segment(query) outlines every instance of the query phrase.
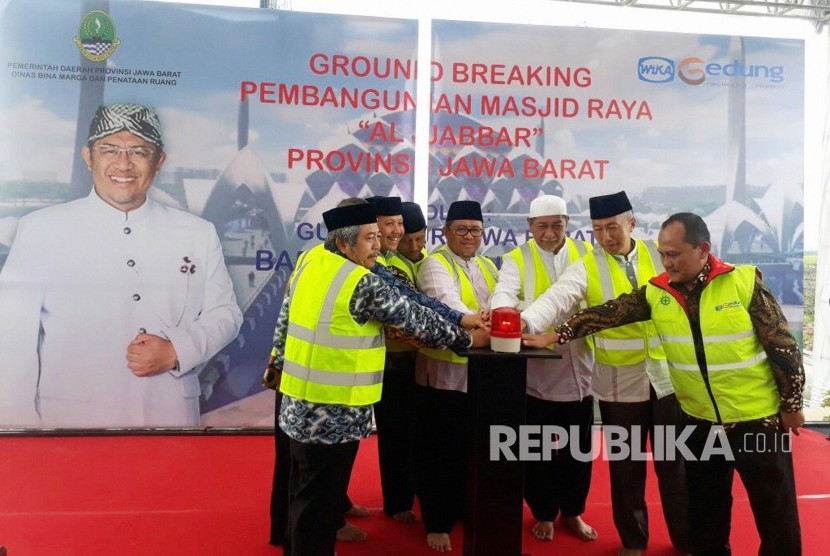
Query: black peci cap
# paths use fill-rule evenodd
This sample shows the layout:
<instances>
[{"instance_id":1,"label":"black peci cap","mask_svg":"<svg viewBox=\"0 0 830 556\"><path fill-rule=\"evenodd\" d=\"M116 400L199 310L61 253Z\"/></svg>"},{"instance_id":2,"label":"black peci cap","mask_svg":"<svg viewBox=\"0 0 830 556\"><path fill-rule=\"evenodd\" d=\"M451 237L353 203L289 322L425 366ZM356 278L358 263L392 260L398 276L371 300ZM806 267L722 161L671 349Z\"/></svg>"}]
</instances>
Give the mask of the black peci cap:
<instances>
[{"instance_id":1,"label":"black peci cap","mask_svg":"<svg viewBox=\"0 0 830 556\"><path fill-rule=\"evenodd\" d=\"M449 207L446 217L446 222L450 222L456 220L474 220L483 221L481 206L478 202L469 200L465 200L461 201L454 201Z\"/></svg>"},{"instance_id":2,"label":"black peci cap","mask_svg":"<svg viewBox=\"0 0 830 556\"><path fill-rule=\"evenodd\" d=\"M632 206L625 192L621 191L616 193L607 195L593 197L589 198L589 202L590 218L594 220L609 218L632 210Z\"/></svg>"},{"instance_id":3,"label":"black peci cap","mask_svg":"<svg viewBox=\"0 0 830 556\"><path fill-rule=\"evenodd\" d=\"M420 207L417 203L411 202L402 202L402 213L404 224L404 229L405 233L412 233L420 231L426 228L426 220Z\"/></svg>"},{"instance_id":4,"label":"black peci cap","mask_svg":"<svg viewBox=\"0 0 830 556\"><path fill-rule=\"evenodd\" d=\"M370 204L374 205L377 216L396 216L402 214L402 205L400 197L394 197L374 196L366 199Z\"/></svg>"},{"instance_id":5,"label":"black peci cap","mask_svg":"<svg viewBox=\"0 0 830 556\"><path fill-rule=\"evenodd\" d=\"M350 205L333 208L323 213L323 219L327 229L329 232L340 228L365 224L376 223L377 217L374 206L368 203L361 203L363 204Z\"/></svg>"}]
</instances>

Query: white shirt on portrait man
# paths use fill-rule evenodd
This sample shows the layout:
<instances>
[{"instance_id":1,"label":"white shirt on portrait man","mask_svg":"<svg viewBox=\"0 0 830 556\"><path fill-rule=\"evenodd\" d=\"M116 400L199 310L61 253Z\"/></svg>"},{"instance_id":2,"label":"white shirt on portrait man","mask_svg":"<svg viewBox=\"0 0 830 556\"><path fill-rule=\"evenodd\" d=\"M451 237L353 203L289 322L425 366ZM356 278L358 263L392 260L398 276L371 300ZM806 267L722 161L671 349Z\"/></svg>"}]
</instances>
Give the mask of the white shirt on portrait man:
<instances>
[{"instance_id":1,"label":"white shirt on portrait man","mask_svg":"<svg viewBox=\"0 0 830 556\"><path fill-rule=\"evenodd\" d=\"M0 276L0 427L93 428L197 427L200 421L199 400L200 388L195 369L237 336L242 320L214 225L197 216L156 203L146 195L165 160L158 117L152 109L134 104L100 106L90 125L89 143L80 151L92 175L93 187L88 197L38 210L21 218L16 236Z\"/></svg>"},{"instance_id":2,"label":"white shirt on portrait man","mask_svg":"<svg viewBox=\"0 0 830 556\"><path fill-rule=\"evenodd\" d=\"M242 318L213 225L199 217L147 200L141 207L125 214L102 201L93 190L87 198L37 211L21 219L16 239L0 276L0 359L0 426L71 427L191 427L199 425L199 381L193 369L213 355L237 335ZM126 347L140 333L153 334L172 341L178 360L178 368L150 377L137 377L127 368Z\"/></svg>"}]
</instances>

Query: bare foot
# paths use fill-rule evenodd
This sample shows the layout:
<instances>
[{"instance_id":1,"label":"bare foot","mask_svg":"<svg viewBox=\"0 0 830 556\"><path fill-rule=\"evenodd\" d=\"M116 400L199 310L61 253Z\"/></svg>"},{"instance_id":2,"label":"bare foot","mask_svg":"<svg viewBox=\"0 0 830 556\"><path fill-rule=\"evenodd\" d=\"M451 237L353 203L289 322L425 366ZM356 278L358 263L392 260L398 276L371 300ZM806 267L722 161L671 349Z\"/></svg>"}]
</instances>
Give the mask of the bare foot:
<instances>
[{"instance_id":1,"label":"bare foot","mask_svg":"<svg viewBox=\"0 0 830 556\"><path fill-rule=\"evenodd\" d=\"M363 542L367 537L367 533L364 531L348 523L336 531L336 541L353 542Z\"/></svg>"},{"instance_id":2,"label":"bare foot","mask_svg":"<svg viewBox=\"0 0 830 556\"><path fill-rule=\"evenodd\" d=\"M438 552L451 552L452 550L449 534L445 533L427 533L427 543L429 547Z\"/></svg>"},{"instance_id":3,"label":"bare foot","mask_svg":"<svg viewBox=\"0 0 830 556\"><path fill-rule=\"evenodd\" d=\"M354 504L345 512L345 516L352 517L368 517L370 514L369 510L364 507Z\"/></svg>"},{"instance_id":4,"label":"bare foot","mask_svg":"<svg viewBox=\"0 0 830 556\"><path fill-rule=\"evenodd\" d=\"M535 538L540 540L547 541L552 541L554 534L554 526L552 521L537 521L532 528L532 533Z\"/></svg>"},{"instance_id":5,"label":"bare foot","mask_svg":"<svg viewBox=\"0 0 830 556\"><path fill-rule=\"evenodd\" d=\"M559 521L578 538L584 541L593 541L598 538L598 534L595 529L582 520L581 516L562 516Z\"/></svg>"},{"instance_id":6,"label":"bare foot","mask_svg":"<svg viewBox=\"0 0 830 556\"><path fill-rule=\"evenodd\" d=\"M399 522L406 523L415 523L419 520L413 510L404 510L406 511L399 512L391 516L393 519Z\"/></svg>"},{"instance_id":7,"label":"bare foot","mask_svg":"<svg viewBox=\"0 0 830 556\"><path fill-rule=\"evenodd\" d=\"M642 549L631 549L623 547L618 551L617 556L640 556L644 553Z\"/></svg>"}]
</instances>

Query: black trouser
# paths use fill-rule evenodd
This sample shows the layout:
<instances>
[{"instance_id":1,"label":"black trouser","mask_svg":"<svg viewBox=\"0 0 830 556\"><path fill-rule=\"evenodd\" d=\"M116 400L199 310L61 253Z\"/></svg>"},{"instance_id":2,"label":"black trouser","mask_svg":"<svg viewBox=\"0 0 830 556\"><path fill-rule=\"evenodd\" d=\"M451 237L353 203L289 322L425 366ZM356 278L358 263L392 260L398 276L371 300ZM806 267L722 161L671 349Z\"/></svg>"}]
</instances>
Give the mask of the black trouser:
<instances>
[{"instance_id":1,"label":"black trouser","mask_svg":"<svg viewBox=\"0 0 830 556\"><path fill-rule=\"evenodd\" d=\"M288 525L288 510L289 502L288 498L290 471L290 448L289 437L279 428L279 412L283 394L277 391L276 396L275 425L275 460L270 507L271 528L270 533L270 544L280 545L284 543Z\"/></svg>"},{"instance_id":2,"label":"black trouser","mask_svg":"<svg viewBox=\"0 0 830 556\"><path fill-rule=\"evenodd\" d=\"M387 352L381 400L373 406L377 431L378 453L384 512L390 516L414 508L413 447L413 435L415 428L415 363L417 350L400 352Z\"/></svg>"},{"instance_id":3,"label":"black trouser","mask_svg":"<svg viewBox=\"0 0 830 556\"><path fill-rule=\"evenodd\" d=\"M527 395L526 421L527 425L558 425L568 432L567 444L563 448L552 454L550 461L525 462L524 496L535 519L539 521L554 521L559 513L571 517L581 515L585 510L585 503L591 482L592 461L590 457L592 444L593 406L593 398L589 396L579 401L565 402L546 401ZM576 443L580 454L588 454L587 461L580 461L572 456L571 443Z\"/></svg>"},{"instance_id":4,"label":"black trouser","mask_svg":"<svg viewBox=\"0 0 830 556\"><path fill-rule=\"evenodd\" d=\"M725 432L730 451L713 454L713 447L723 447L723 442L711 440L707 451L707 437L715 431L714 425L690 419L690 424L695 425L694 430L686 443L696 460L687 462L687 478L691 496L690 513L695 555L710 556L731 554L729 539L731 524L732 488L734 473L736 469L746 489L761 542L759 555L777 555L796 556L801 554L801 538L789 437L779 430L764 426L758 421L739 423Z\"/></svg>"},{"instance_id":5,"label":"black trouser","mask_svg":"<svg viewBox=\"0 0 830 556\"><path fill-rule=\"evenodd\" d=\"M289 532L284 549L284 556L328 556L333 555L337 531L343 524L344 502L353 466L359 445L358 441L335 444L325 444L303 443L290 439L291 463L289 497Z\"/></svg>"},{"instance_id":6,"label":"black trouser","mask_svg":"<svg viewBox=\"0 0 830 556\"><path fill-rule=\"evenodd\" d=\"M420 503L422 517L426 531L430 533L449 533L454 523L463 517L468 464L467 441L468 398L466 393L416 385L417 397L417 421L415 443L416 490Z\"/></svg>"},{"instance_id":7,"label":"black trouser","mask_svg":"<svg viewBox=\"0 0 830 556\"><path fill-rule=\"evenodd\" d=\"M275 459L270 506L270 516L271 522L269 543L273 545L285 545L289 522L289 495L291 462L290 439L279 427L279 413L283 395L278 391L276 395L275 418ZM341 503L343 514L352 507L352 503L347 494ZM338 529L346 524L345 519L342 515Z\"/></svg>"},{"instance_id":8,"label":"black trouser","mask_svg":"<svg viewBox=\"0 0 830 556\"><path fill-rule=\"evenodd\" d=\"M647 464L646 460L629 457L609 461L613 516L615 525L624 548L643 549L647 548L649 536L648 521L648 511L645 499ZM651 400L643 402L599 402L603 426L610 425L624 428L627 432L627 442L631 454L632 438L639 439L639 445L634 448L640 454L646 453L647 437L651 437L654 443L654 425L682 427L682 415L675 394L658 399L651 388ZM680 552L689 552L691 547L689 528L688 501L684 460L679 456L675 458L655 458L654 467L657 477L663 513L672 543Z\"/></svg>"}]
</instances>

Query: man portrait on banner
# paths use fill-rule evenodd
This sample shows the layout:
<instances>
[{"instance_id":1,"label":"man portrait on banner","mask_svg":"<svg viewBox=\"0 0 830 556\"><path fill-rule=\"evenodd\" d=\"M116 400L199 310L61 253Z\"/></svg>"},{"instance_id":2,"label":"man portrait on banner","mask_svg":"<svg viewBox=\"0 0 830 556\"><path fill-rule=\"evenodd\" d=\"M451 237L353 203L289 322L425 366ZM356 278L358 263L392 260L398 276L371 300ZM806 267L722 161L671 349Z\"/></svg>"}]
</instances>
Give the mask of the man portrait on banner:
<instances>
[{"instance_id":1,"label":"man portrait on banner","mask_svg":"<svg viewBox=\"0 0 830 556\"><path fill-rule=\"evenodd\" d=\"M147 195L166 158L159 119L153 109L135 104L114 104L97 108L82 155L93 177L88 197L36 211L22 218L0 280L0 427L67 428L196 427L200 423L199 401L200 389L195 370L237 336L242 320L214 225L197 216L159 204Z\"/></svg>"}]
</instances>

